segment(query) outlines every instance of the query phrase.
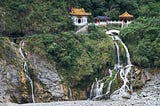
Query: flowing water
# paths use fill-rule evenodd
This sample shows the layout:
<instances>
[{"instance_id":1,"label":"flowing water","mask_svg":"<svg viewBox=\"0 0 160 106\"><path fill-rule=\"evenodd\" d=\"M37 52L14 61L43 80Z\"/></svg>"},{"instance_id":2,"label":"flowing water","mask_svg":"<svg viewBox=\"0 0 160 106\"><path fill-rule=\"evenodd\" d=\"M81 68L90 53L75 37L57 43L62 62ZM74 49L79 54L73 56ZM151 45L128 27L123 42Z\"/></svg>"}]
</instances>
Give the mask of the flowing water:
<instances>
[{"instance_id":1,"label":"flowing water","mask_svg":"<svg viewBox=\"0 0 160 106\"><path fill-rule=\"evenodd\" d=\"M120 65L120 54L119 47L117 43L118 42L114 42L114 44L116 48L117 58L118 58L117 63L118 68Z\"/></svg>"},{"instance_id":2,"label":"flowing water","mask_svg":"<svg viewBox=\"0 0 160 106\"><path fill-rule=\"evenodd\" d=\"M128 76L130 72L131 74L131 69L132 65L130 59L130 55L127 47L122 40L118 37L119 31L117 30L111 30L105 33L111 35L113 36L111 36L114 42L115 50L116 50L117 62L114 66L114 70L116 74L115 75L113 79L109 81L106 92L107 93L103 95L108 95L110 93L111 89L111 86L114 79L115 81L119 73L121 80L122 78L123 84L118 90L115 91L119 94L123 96L124 95L129 91L131 91L130 86L131 88L130 80L129 82ZM94 95L95 98L104 94L100 93L99 88L101 87L98 86L105 83L101 82L101 84L99 80L98 82L96 78L96 86L92 84L91 92L92 91L91 93L90 91L90 100L93 96L93 91L96 91L96 95ZM117 42L121 42L119 43L124 47L126 54L126 62L127 62L126 66L123 67L123 64L121 64L120 57L120 52L119 48L120 49L118 44L120 44ZM113 75L112 71L113 70L111 70L109 69L108 71L110 75L108 76L111 77L112 77L112 73ZM102 87L101 89L103 90L103 86L100 86ZM115 34L116 33L118 34Z\"/></svg>"},{"instance_id":3,"label":"flowing water","mask_svg":"<svg viewBox=\"0 0 160 106\"><path fill-rule=\"evenodd\" d=\"M24 62L24 68L23 66L25 73L26 77L29 81L31 88L31 95L33 103L35 103L34 95L34 91L33 82L30 76L28 67L27 63L26 58L22 50L23 46L24 46L24 42L20 42L20 46L19 51L21 55L25 61Z\"/></svg>"},{"instance_id":4,"label":"flowing water","mask_svg":"<svg viewBox=\"0 0 160 106\"><path fill-rule=\"evenodd\" d=\"M91 98L94 97L93 92L95 83L93 82L92 86L91 87L89 100L93 99Z\"/></svg>"},{"instance_id":5,"label":"flowing water","mask_svg":"<svg viewBox=\"0 0 160 106\"><path fill-rule=\"evenodd\" d=\"M71 88L69 86L69 96L70 100L73 100L73 97Z\"/></svg>"},{"instance_id":6,"label":"flowing water","mask_svg":"<svg viewBox=\"0 0 160 106\"><path fill-rule=\"evenodd\" d=\"M111 83L112 85L112 80L111 80L108 85L106 95L110 93Z\"/></svg>"},{"instance_id":7,"label":"flowing water","mask_svg":"<svg viewBox=\"0 0 160 106\"><path fill-rule=\"evenodd\" d=\"M120 68L120 76L123 81L123 84L120 89L120 93L122 93L122 94L126 92L130 91L130 89L128 85L126 84L130 82L129 81L127 77L128 77L128 75L131 71L132 64L131 63L130 59L130 55L127 47L118 36L114 36L114 39L118 41L120 41L120 42L124 48L126 52L127 65L124 67Z\"/></svg>"}]
</instances>

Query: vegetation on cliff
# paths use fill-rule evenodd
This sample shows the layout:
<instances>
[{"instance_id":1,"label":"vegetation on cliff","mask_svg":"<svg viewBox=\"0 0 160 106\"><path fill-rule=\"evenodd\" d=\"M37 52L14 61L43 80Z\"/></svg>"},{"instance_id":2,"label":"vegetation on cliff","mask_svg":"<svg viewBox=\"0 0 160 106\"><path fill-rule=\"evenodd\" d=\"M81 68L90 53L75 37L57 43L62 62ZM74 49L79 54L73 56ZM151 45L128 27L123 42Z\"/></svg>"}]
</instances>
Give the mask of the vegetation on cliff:
<instances>
[{"instance_id":1,"label":"vegetation on cliff","mask_svg":"<svg viewBox=\"0 0 160 106\"><path fill-rule=\"evenodd\" d=\"M132 60L134 64L140 67L145 68L149 68L160 67L159 62L160 64L160 59L159 61L160 55L160 33L160 19L159 21L160 15L160 8L157 6L160 5L160 2L156 2L152 1L153 2L144 2L140 8L140 17L134 20L134 21L129 27L122 30L121 36L122 38L127 44L131 53Z\"/></svg>"},{"instance_id":2,"label":"vegetation on cliff","mask_svg":"<svg viewBox=\"0 0 160 106\"><path fill-rule=\"evenodd\" d=\"M36 36L35 34L35 37L27 38L28 40L28 48L31 48L31 51L35 52L39 52L39 54L49 55L50 59L53 59L57 64L57 68L61 70L61 74L65 76L68 79L72 80L74 79L79 80L83 77L82 76L94 74L92 73L99 71L108 66L113 66L114 62L113 57L113 47L112 40L110 37L106 36L104 31L100 28L101 29L94 28L94 32L93 29L89 34L81 35L76 35L75 33L71 32L67 32L56 35L46 34L47 35Z\"/></svg>"},{"instance_id":3,"label":"vegetation on cliff","mask_svg":"<svg viewBox=\"0 0 160 106\"><path fill-rule=\"evenodd\" d=\"M143 68L147 68L160 67L159 62L160 64L160 29L159 21L160 15L159 0L86 0L67 0L63 1L53 0L55 1L50 0L46 1L42 0L21 0L23 1L15 0L0 0L0 35L10 36L14 37L26 35L26 36L31 35L33 36L21 38L26 40L28 49L32 53L38 54L42 56L48 57L50 60L55 62L57 67L63 78L68 80L71 84L74 83L78 86L84 87L82 85L89 83L90 80L94 80L93 78L102 76L107 74L106 69L113 66L114 62L114 54L113 43L110 37L106 36L104 31L104 27L97 28L94 26L89 26L89 33L87 34L79 35L74 33L75 28L72 24L71 18L68 13L72 7L76 7L85 8L86 11L93 13L89 20L90 22L94 22L94 17L98 15L106 15L110 17L110 20L118 20L118 16L126 10L130 13L134 15L134 22L132 23L126 28L122 30L120 35L129 48L133 64ZM4 51L9 52L10 50L3 46L0 46L1 57L3 57ZM4 45L3 44L7 38L0 38L0 44ZM7 59L10 56L6 56ZM88 82L85 82L87 78ZM75 82L78 80L80 82Z\"/></svg>"}]
</instances>

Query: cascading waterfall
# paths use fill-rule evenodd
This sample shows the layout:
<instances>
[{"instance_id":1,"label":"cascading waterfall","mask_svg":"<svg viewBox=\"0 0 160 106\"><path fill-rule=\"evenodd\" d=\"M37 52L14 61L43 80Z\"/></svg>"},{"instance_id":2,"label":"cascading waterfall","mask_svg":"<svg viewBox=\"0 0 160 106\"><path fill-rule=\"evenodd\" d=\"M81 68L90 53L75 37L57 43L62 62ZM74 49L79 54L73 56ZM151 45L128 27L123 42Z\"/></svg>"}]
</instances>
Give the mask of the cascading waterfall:
<instances>
[{"instance_id":1,"label":"cascading waterfall","mask_svg":"<svg viewBox=\"0 0 160 106\"><path fill-rule=\"evenodd\" d=\"M95 83L93 82L92 86L91 87L89 100L93 99L91 98L94 97L93 92Z\"/></svg>"},{"instance_id":2,"label":"cascading waterfall","mask_svg":"<svg viewBox=\"0 0 160 106\"><path fill-rule=\"evenodd\" d=\"M73 97L71 88L69 86L69 96L70 100L73 100Z\"/></svg>"},{"instance_id":3,"label":"cascading waterfall","mask_svg":"<svg viewBox=\"0 0 160 106\"><path fill-rule=\"evenodd\" d=\"M35 103L34 94L33 82L31 78L30 77L27 63L26 58L22 50L23 46L24 46L24 42L20 42L20 46L19 51L21 55L25 61L24 62L24 68L23 66L25 73L26 77L29 81L31 88L31 92L32 94L31 95L33 103Z\"/></svg>"},{"instance_id":4,"label":"cascading waterfall","mask_svg":"<svg viewBox=\"0 0 160 106\"><path fill-rule=\"evenodd\" d=\"M108 85L106 95L110 93L111 83L112 85L112 80L111 80Z\"/></svg>"},{"instance_id":5,"label":"cascading waterfall","mask_svg":"<svg viewBox=\"0 0 160 106\"><path fill-rule=\"evenodd\" d=\"M100 97L101 95L101 97L105 96L109 94L111 90L111 86L114 79L115 81L118 75L118 73L119 73L121 80L122 78L123 84L118 90L115 91L119 93L123 98L125 94L133 90L129 88L131 87L131 84L129 80L128 81L128 76L130 72L131 74L131 69L132 65L130 59L130 55L127 47L123 42L115 33L119 34L119 31L117 30L109 30L111 31L107 31L106 34L113 35L111 36L114 42L114 44L117 56L117 63L115 64L113 72L114 71L116 71L116 73L113 79L109 81L111 82L108 83L107 89L105 94L100 94L99 92L98 95L94 95L94 98L93 96L93 93L92 93L95 89L98 92L97 89L97 85L100 85L97 83L97 79L96 81L96 85L94 89L94 85L92 84L92 92L90 92L90 100L93 97L94 100L95 99L97 98L95 97ZM126 66L123 67L123 65L121 65L120 60L120 52L118 42L117 44L118 40L124 48L126 52L126 56L127 62ZM112 75L112 70L109 69L109 74L110 74L109 76L111 79Z\"/></svg>"},{"instance_id":6,"label":"cascading waterfall","mask_svg":"<svg viewBox=\"0 0 160 106\"><path fill-rule=\"evenodd\" d=\"M106 95L110 93L111 83L112 85L112 80L111 80L108 85L106 93ZM109 77L112 77L112 71L113 70L109 69Z\"/></svg>"},{"instance_id":7,"label":"cascading waterfall","mask_svg":"<svg viewBox=\"0 0 160 106\"><path fill-rule=\"evenodd\" d=\"M114 35L114 39L120 41L120 42L123 46L125 48L127 61L127 65L132 65L130 59L130 55L127 47L124 43L118 36Z\"/></svg>"},{"instance_id":8,"label":"cascading waterfall","mask_svg":"<svg viewBox=\"0 0 160 106\"><path fill-rule=\"evenodd\" d=\"M89 100L93 100L91 99L95 100L94 99L102 96L104 84L104 83L100 81L102 80L99 80L96 78L95 77L96 83L93 82L90 92L90 96Z\"/></svg>"},{"instance_id":9,"label":"cascading waterfall","mask_svg":"<svg viewBox=\"0 0 160 106\"><path fill-rule=\"evenodd\" d=\"M102 94L103 90L104 83L100 83L99 79L98 81L96 77L96 89L95 93L96 91L95 95L96 97Z\"/></svg>"},{"instance_id":10,"label":"cascading waterfall","mask_svg":"<svg viewBox=\"0 0 160 106\"><path fill-rule=\"evenodd\" d=\"M126 52L127 65L124 67L120 68L120 76L123 81L123 84L121 88L120 87L120 92L122 95L127 92L130 91L131 91L128 85L127 86L127 82L129 85L129 81L127 77L128 77L128 75L131 71L132 64L131 63L130 59L130 55L127 47L118 36L114 35L114 39L118 41L120 41L120 42L123 46Z\"/></svg>"},{"instance_id":11,"label":"cascading waterfall","mask_svg":"<svg viewBox=\"0 0 160 106\"><path fill-rule=\"evenodd\" d=\"M115 48L116 46L117 56L118 60L117 61L117 69L120 65L120 56L119 47L117 43L118 42L114 42Z\"/></svg>"}]
</instances>

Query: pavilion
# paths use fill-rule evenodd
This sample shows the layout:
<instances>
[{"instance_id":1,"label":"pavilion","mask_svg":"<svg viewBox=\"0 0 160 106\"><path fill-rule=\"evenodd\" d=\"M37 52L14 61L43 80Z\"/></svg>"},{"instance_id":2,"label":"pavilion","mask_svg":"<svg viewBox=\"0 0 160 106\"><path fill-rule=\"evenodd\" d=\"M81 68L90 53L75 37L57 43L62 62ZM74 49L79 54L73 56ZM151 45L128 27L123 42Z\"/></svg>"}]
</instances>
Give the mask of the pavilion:
<instances>
[{"instance_id":1,"label":"pavilion","mask_svg":"<svg viewBox=\"0 0 160 106\"><path fill-rule=\"evenodd\" d=\"M124 14L119 15L119 19L123 22L122 27L123 28L128 26L128 23L129 25L132 21L134 17L132 16L134 15L129 14L127 11L123 13Z\"/></svg>"},{"instance_id":2,"label":"pavilion","mask_svg":"<svg viewBox=\"0 0 160 106\"><path fill-rule=\"evenodd\" d=\"M125 12L121 15L119 15L119 19L125 22L130 21L134 20L133 19L133 15L129 14L127 11Z\"/></svg>"},{"instance_id":3,"label":"pavilion","mask_svg":"<svg viewBox=\"0 0 160 106\"><path fill-rule=\"evenodd\" d=\"M109 17L105 16L97 16L96 18L95 16L96 23L99 24L102 22L103 22L107 23L105 24L108 25L108 21Z\"/></svg>"},{"instance_id":4,"label":"pavilion","mask_svg":"<svg viewBox=\"0 0 160 106\"><path fill-rule=\"evenodd\" d=\"M79 26L83 26L88 24L87 20L87 16L90 16L92 14L90 13L84 12L86 11L82 8L72 8L70 13L69 13L72 17L72 18L74 25Z\"/></svg>"}]
</instances>

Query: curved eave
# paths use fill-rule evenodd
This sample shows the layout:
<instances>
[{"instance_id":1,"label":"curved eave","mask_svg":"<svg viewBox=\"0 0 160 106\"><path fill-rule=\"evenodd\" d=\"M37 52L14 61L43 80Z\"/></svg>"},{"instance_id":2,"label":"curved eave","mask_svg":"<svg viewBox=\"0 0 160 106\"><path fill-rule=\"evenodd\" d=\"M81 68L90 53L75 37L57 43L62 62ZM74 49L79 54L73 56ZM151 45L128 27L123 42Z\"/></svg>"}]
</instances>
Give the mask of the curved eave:
<instances>
[{"instance_id":1,"label":"curved eave","mask_svg":"<svg viewBox=\"0 0 160 106\"><path fill-rule=\"evenodd\" d=\"M133 18L133 16L131 15L123 16L125 15L120 15L119 18Z\"/></svg>"},{"instance_id":2,"label":"curved eave","mask_svg":"<svg viewBox=\"0 0 160 106\"><path fill-rule=\"evenodd\" d=\"M83 14L79 13L70 13L70 15L77 16L88 16L92 14L90 13L81 13Z\"/></svg>"},{"instance_id":3,"label":"curved eave","mask_svg":"<svg viewBox=\"0 0 160 106\"><path fill-rule=\"evenodd\" d=\"M133 15L129 14L127 11L125 12L121 15L119 15L119 18L133 18Z\"/></svg>"}]
</instances>

